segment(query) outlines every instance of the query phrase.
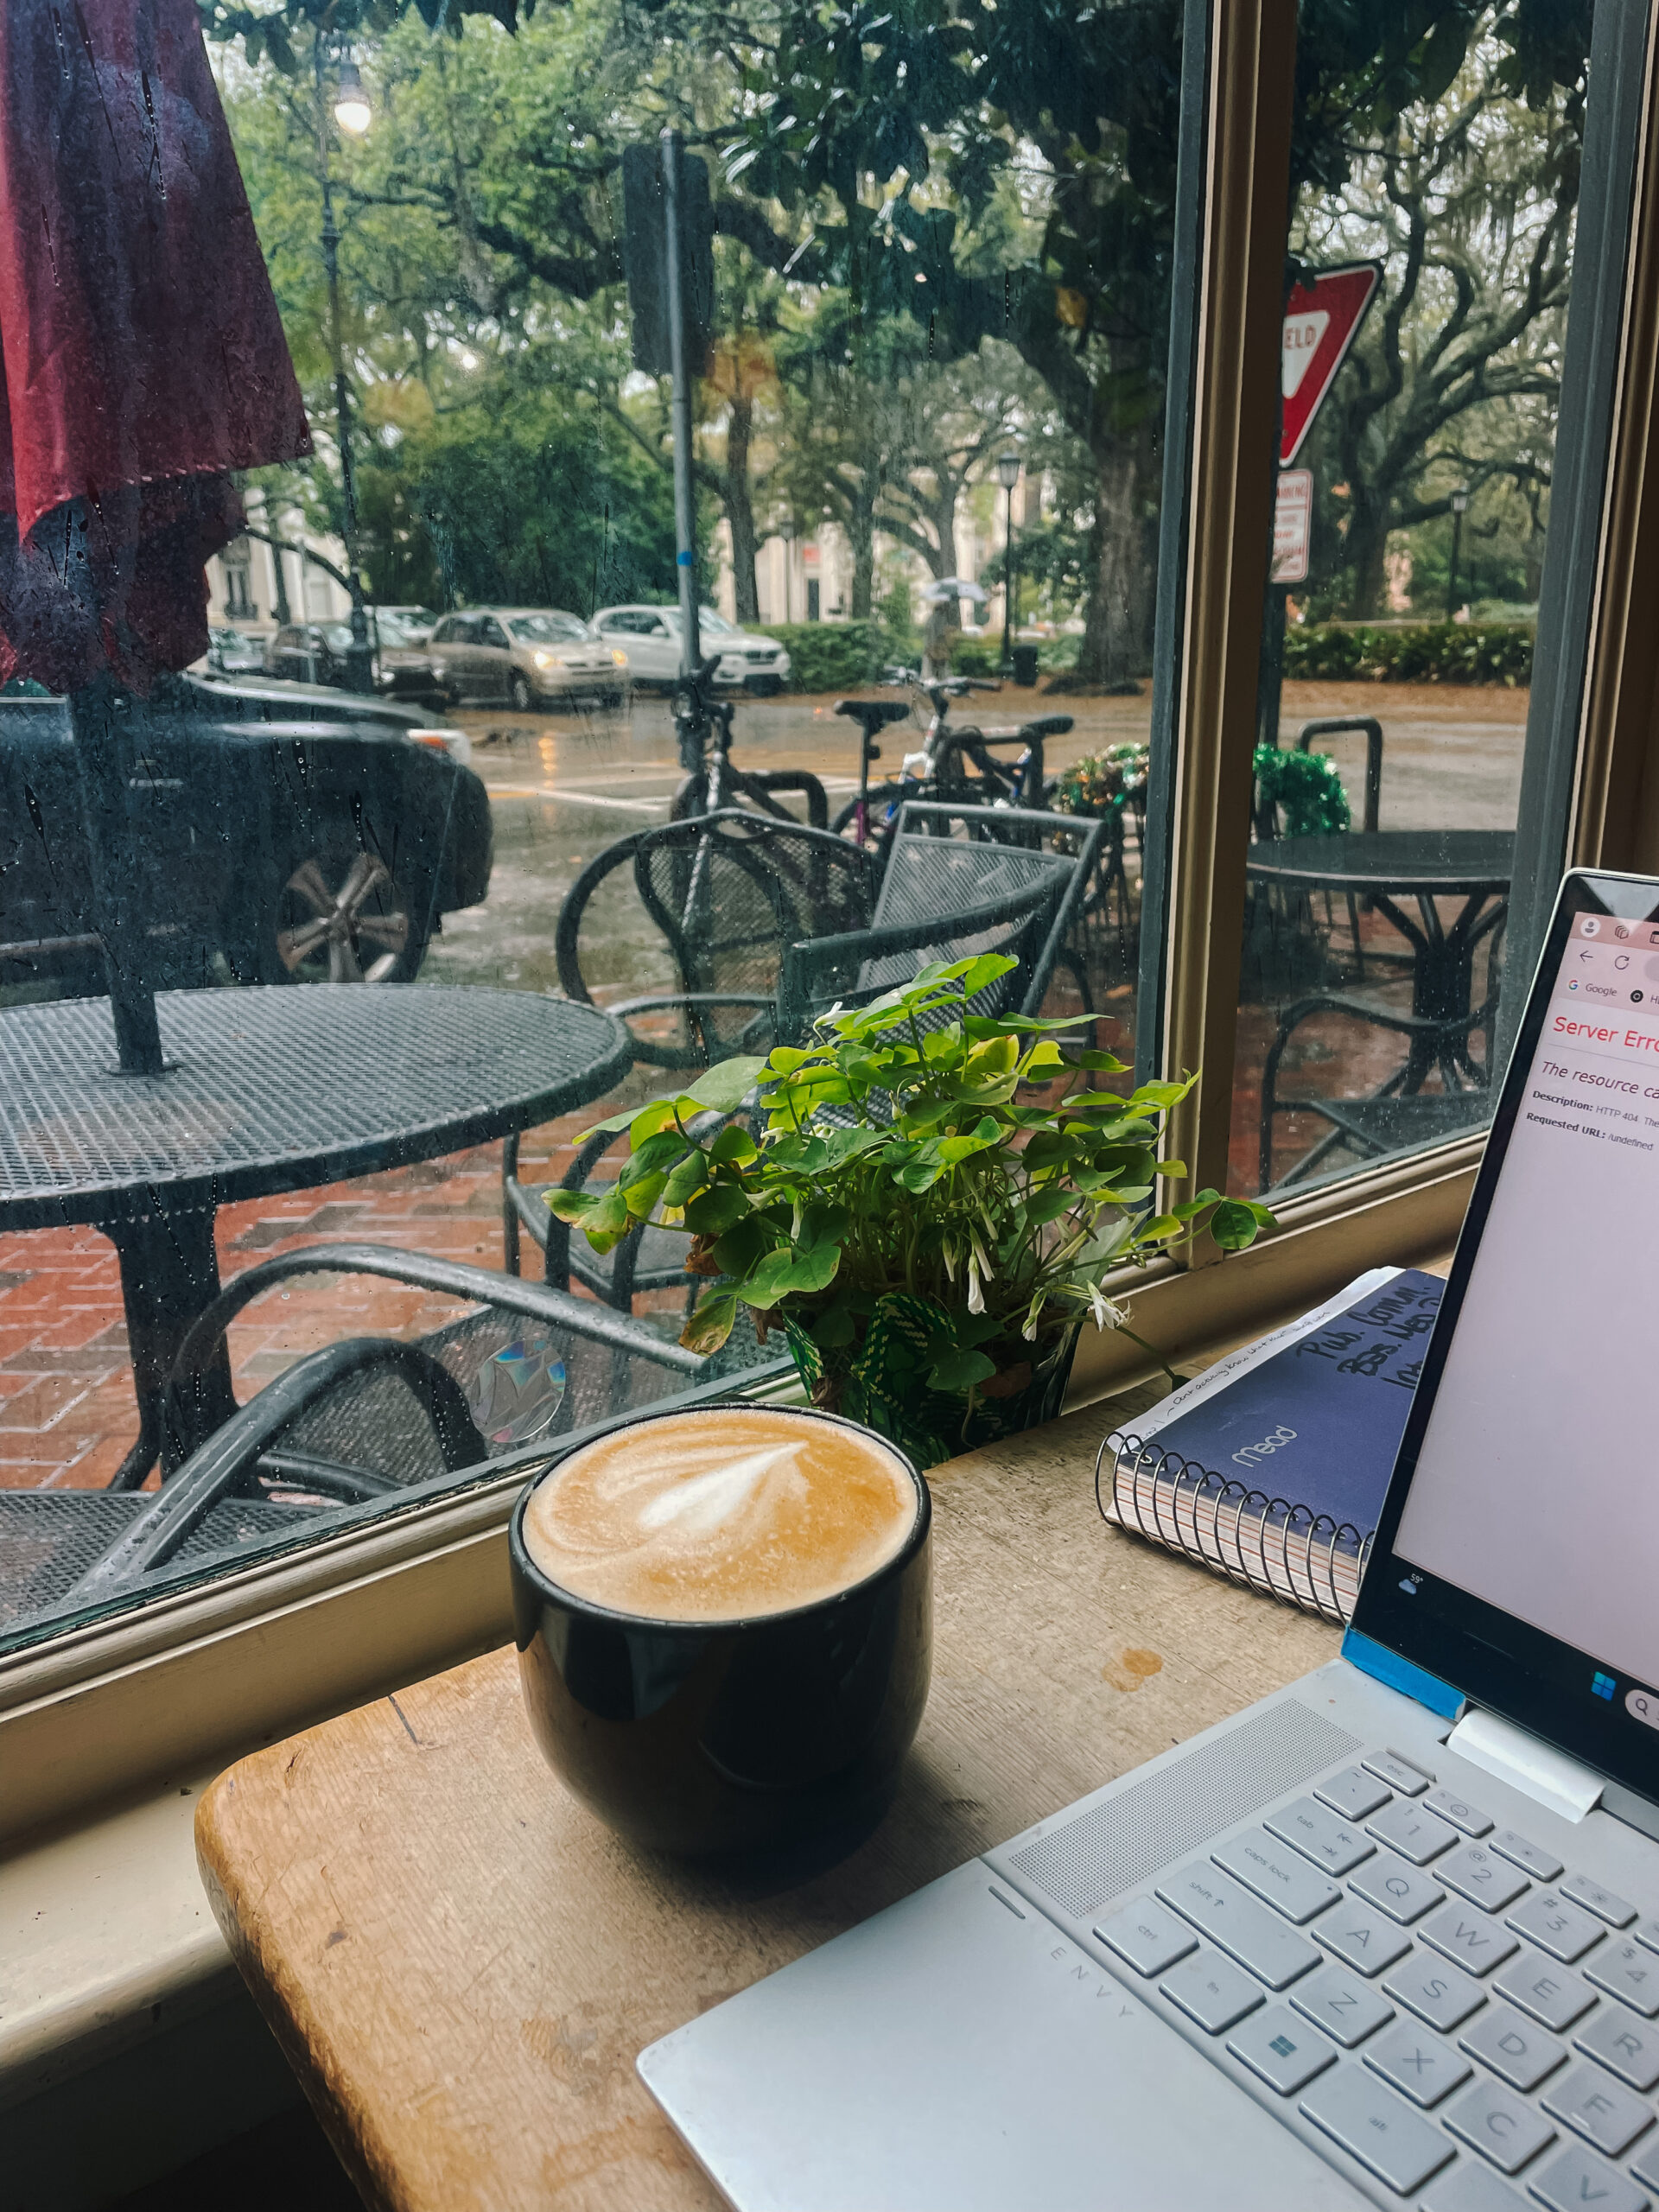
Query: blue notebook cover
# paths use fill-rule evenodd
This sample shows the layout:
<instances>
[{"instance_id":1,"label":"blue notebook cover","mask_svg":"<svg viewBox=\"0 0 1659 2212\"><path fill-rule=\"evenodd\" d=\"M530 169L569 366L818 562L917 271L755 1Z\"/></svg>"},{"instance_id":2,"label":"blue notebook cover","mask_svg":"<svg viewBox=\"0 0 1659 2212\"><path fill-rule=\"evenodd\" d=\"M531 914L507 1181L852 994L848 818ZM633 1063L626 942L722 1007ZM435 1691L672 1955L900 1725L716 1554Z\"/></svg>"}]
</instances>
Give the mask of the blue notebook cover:
<instances>
[{"instance_id":1,"label":"blue notebook cover","mask_svg":"<svg viewBox=\"0 0 1659 2212\"><path fill-rule=\"evenodd\" d=\"M1439 1277L1406 1269L1323 1325L1283 1349L1147 1439L1147 1452L1163 1460L1166 1454L1201 1469L1370 1535L1380 1514L1423 1357L1445 1286Z\"/></svg>"}]
</instances>

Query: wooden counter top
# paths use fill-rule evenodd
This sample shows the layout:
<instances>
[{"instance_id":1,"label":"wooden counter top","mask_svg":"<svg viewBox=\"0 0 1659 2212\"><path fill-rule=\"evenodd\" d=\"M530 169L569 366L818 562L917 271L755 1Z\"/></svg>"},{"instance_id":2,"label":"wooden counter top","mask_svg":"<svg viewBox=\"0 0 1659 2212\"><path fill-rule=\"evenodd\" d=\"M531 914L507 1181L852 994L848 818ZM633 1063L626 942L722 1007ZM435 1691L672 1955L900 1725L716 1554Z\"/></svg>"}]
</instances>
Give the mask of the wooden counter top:
<instances>
[{"instance_id":1,"label":"wooden counter top","mask_svg":"<svg viewBox=\"0 0 1659 2212\"><path fill-rule=\"evenodd\" d=\"M670 2029L970 1856L1334 1656L1337 1632L1104 1526L1091 1496L1095 1449L1110 1415L1146 1402L1087 1410L934 1471L936 1646L931 1698L896 1807L869 1841L839 1866L788 1885L737 1880L633 1851L564 1792L533 1746L519 1698L514 1653L505 1649L290 1738L234 1766L205 1796L197 1821L198 1858L235 1958L356 2183L370 2204L405 2212L662 2211L719 2202L637 2079L636 2054Z\"/></svg>"}]
</instances>

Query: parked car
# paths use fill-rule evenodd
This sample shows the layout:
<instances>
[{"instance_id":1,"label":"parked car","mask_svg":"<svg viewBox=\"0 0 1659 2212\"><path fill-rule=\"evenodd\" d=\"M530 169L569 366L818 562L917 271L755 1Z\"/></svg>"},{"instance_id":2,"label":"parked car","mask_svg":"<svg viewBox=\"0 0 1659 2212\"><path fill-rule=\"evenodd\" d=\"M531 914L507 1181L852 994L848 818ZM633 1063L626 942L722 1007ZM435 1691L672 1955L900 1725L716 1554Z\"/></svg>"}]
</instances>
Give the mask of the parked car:
<instances>
[{"instance_id":1,"label":"parked car","mask_svg":"<svg viewBox=\"0 0 1659 2212\"><path fill-rule=\"evenodd\" d=\"M523 713L539 703L564 705L587 700L608 707L621 707L627 696L630 671L627 652L601 642L581 617L561 610L492 608L445 615L434 631L429 648L435 673L454 703L505 703Z\"/></svg>"},{"instance_id":2,"label":"parked car","mask_svg":"<svg viewBox=\"0 0 1659 2212\"><path fill-rule=\"evenodd\" d=\"M396 617L406 641L410 645L423 646L428 643L439 618L431 609L417 605L379 603L374 612L383 622L388 616Z\"/></svg>"},{"instance_id":3,"label":"parked car","mask_svg":"<svg viewBox=\"0 0 1659 2212\"><path fill-rule=\"evenodd\" d=\"M375 608L369 611L369 640L375 694L402 702L445 703L448 695L436 675L418 626L406 626L397 609ZM265 646L263 672L270 677L349 690L350 621L291 624L279 627Z\"/></svg>"},{"instance_id":4,"label":"parked car","mask_svg":"<svg viewBox=\"0 0 1659 2212\"><path fill-rule=\"evenodd\" d=\"M257 675L264 671L265 641L247 635L230 626L215 626L209 628L209 645L206 664L207 672L216 676Z\"/></svg>"},{"instance_id":5,"label":"parked car","mask_svg":"<svg viewBox=\"0 0 1659 2212\"><path fill-rule=\"evenodd\" d=\"M602 641L625 650L634 685L671 690L679 677L681 660L681 620L678 608L640 604L602 609L593 617L593 627ZM738 628L710 607L700 609L700 630L704 653L720 655L715 679L718 687L740 689L756 696L772 696L784 690L792 672L788 653L777 640Z\"/></svg>"},{"instance_id":6,"label":"parked car","mask_svg":"<svg viewBox=\"0 0 1659 2212\"><path fill-rule=\"evenodd\" d=\"M132 848L138 856L157 982L165 988L239 982L411 980L445 913L483 901L492 873L492 822L485 785L464 764L465 734L425 726L413 711L330 690L271 681L209 681L188 674L168 679L149 700L121 702L131 747ZM65 702L42 696L0 697L0 987L48 984L63 994L101 992L105 986L92 912L77 768Z\"/></svg>"},{"instance_id":7,"label":"parked car","mask_svg":"<svg viewBox=\"0 0 1659 2212\"><path fill-rule=\"evenodd\" d=\"M437 618L420 610L378 607L371 611L371 639L376 649L373 672L377 696L403 702L429 702L447 705L449 693L435 674L429 642Z\"/></svg>"}]
</instances>

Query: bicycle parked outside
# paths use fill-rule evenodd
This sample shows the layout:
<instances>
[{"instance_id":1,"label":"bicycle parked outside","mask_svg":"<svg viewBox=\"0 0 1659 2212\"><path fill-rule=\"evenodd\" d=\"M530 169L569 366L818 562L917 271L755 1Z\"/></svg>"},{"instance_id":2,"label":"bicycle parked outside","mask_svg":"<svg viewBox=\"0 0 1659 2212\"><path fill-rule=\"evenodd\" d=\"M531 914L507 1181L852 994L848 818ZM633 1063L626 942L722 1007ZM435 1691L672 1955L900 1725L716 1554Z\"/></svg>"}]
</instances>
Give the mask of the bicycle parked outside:
<instances>
[{"instance_id":1,"label":"bicycle parked outside","mask_svg":"<svg viewBox=\"0 0 1659 2212\"><path fill-rule=\"evenodd\" d=\"M734 703L714 694L714 673L719 664L718 654L705 658L693 676L681 677L674 688L671 709L682 769L687 772L672 803L671 819L679 821L745 804L785 822L798 822L800 817L782 803L782 795L791 792L805 798L809 826L823 830L830 826L828 800L822 781L808 772L791 769L745 770L732 760Z\"/></svg>"},{"instance_id":2,"label":"bicycle parked outside","mask_svg":"<svg viewBox=\"0 0 1659 2212\"><path fill-rule=\"evenodd\" d=\"M861 791L842 807L831 827L862 843L875 842L884 852L891 842L899 809L907 799L1046 810L1057 780L1046 773L1043 750L1048 740L1071 732L1074 718L1060 714L1035 715L1014 726L997 728L950 722L950 705L975 692L997 692L1001 684L967 676L928 680L912 670L897 669L882 679L887 688L906 687L925 696L932 709L918 748L905 756L899 778L869 785L868 764L881 755L874 739L880 729L905 718L906 709L893 702L844 700L837 703L836 713L861 724ZM998 759L993 748L1020 747L1013 761Z\"/></svg>"}]
</instances>

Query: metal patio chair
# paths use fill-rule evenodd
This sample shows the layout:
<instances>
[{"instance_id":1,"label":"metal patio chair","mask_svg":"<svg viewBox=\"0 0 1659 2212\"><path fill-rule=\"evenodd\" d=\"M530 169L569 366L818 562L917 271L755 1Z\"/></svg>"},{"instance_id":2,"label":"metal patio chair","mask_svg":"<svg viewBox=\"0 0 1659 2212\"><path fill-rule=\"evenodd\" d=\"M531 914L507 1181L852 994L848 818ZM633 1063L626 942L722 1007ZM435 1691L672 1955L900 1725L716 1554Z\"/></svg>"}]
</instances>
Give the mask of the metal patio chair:
<instances>
[{"instance_id":1,"label":"metal patio chair","mask_svg":"<svg viewBox=\"0 0 1659 2212\"><path fill-rule=\"evenodd\" d=\"M1283 1011L1264 1063L1258 1134L1258 1191L1262 1193L1306 1180L1332 1154L1346 1150L1363 1161L1452 1140L1480 1127L1490 1119L1494 1102L1490 1059L1476 1060L1470 1047L1475 1033L1484 1033L1490 1043L1501 986L1502 917L1495 921L1484 1000L1466 1014L1445 1020L1413 1014L1344 994L1317 994L1301 999ZM1286 1049L1300 1024L1326 1014L1399 1035L1407 1044L1407 1058L1375 1092L1363 1098L1280 1096L1279 1072ZM1285 1113L1311 1113L1331 1125L1329 1132L1274 1185L1271 1181L1275 1118ZM1443 1088L1430 1092L1422 1084L1436 1073Z\"/></svg>"},{"instance_id":2,"label":"metal patio chair","mask_svg":"<svg viewBox=\"0 0 1659 2212\"><path fill-rule=\"evenodd\" d=\"M702 1359L592 1301L467 1266L369 1244L303 1248L249 1268L229 1285L187 1338L169 1383L169 1418L178 1433L190 1430L193 1389L234 1318L257 1297L293 1277L325 1271L380 1276L454 1297L470 1311L413 1342L363 1336L329 1344L299 1359L192 1451L158 1492L0 1491L0 1628L149 1588L301 1531L321 1533L347 1512L394 1498L406 1504L540 1460L566 1440L680 1391L717 1395L739 1372L766 1359L749 1330L714 1360Z\"/></svg>"},{"instance_id":3,"label":"metal patio chair","mask_svg":"<svg viewBox=\"0 0 1659 2212\"><path fill-rule=\"evenodd\" d=\"M908 802L896 826L874 912L868 928L793 944L786 956L779 995L779 1033L797 1039L834 1003L866 1003L928 964L995 950L1011 953L1020 965L978 995L976 1013L1039 1013L1097 866L1105 827L1096 820L1018 809ZM1078 969L1086 1012L1088 982Z\"/></svg>"},{"instance_id":4,"label":"metal patio chair","mask_svg":"<svg viewBox=\"0 0 1659 2212\"><path fill-rule=\"evenodd\" d=\"M631 873L634 889L664 949L681 988L626 1000L607 1008L630 1027L640 1062L676 1071L699 1069L733 1054L764 1053L777 1041L776 997L785 946L798 939L836 933L867 924L875 905L879 868L873 855L827 832L733 808L637 832L615 842L587 867L569 894L558 920L556 953L562 985L569 996L594 1002L583 963L596 893L621 870ZM543 1280L564 1288L575 1279L623 1313L640 1294L695 1284L683 1268L684 1239L652 1227L636 1230L603 1258L548 1213L542 1185L524 1185L518 1174L520 1140L512 1135L503 1147L503 1225L506 1268L519 1274L525 1235L543 1252ZM601 1133L582 1146L560 1182L563 1188L587 1189L607 1152L626 1149L626 1137ZM667 1014L677 1026L671 1037L641 1032L635 1022Z\"/></svg>"}]
</instances>

